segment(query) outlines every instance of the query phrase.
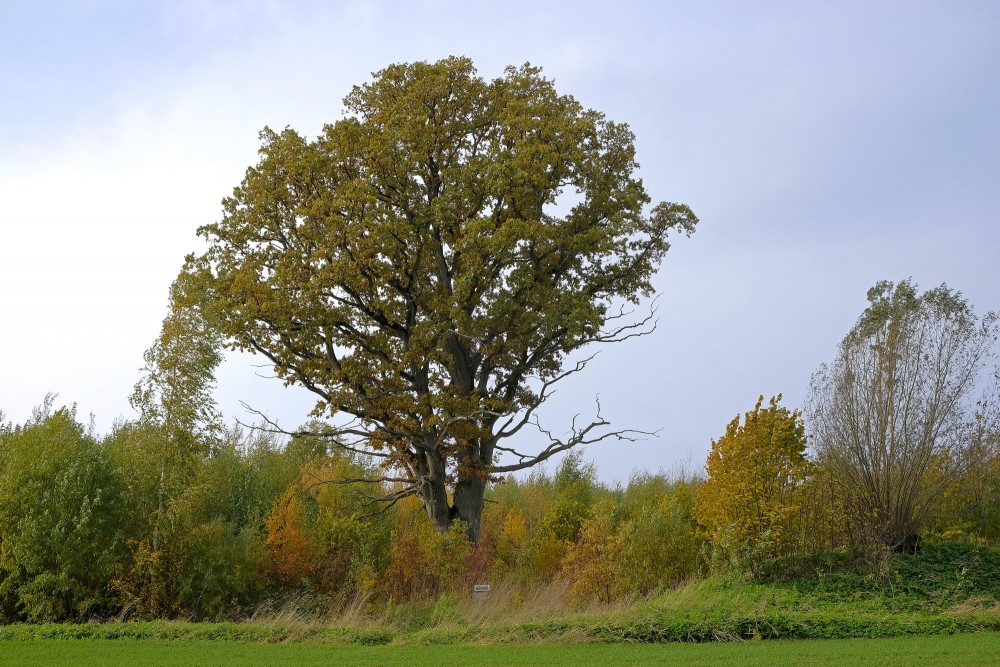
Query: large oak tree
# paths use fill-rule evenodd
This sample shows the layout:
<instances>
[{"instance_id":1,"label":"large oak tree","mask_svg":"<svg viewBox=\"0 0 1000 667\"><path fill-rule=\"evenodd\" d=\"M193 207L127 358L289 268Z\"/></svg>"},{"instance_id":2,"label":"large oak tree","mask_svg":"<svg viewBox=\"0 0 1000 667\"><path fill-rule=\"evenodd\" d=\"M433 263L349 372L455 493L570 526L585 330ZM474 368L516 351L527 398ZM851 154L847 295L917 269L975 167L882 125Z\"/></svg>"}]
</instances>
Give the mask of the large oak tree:
<instances>
[{"instance_id":1,"label":"large oak tree","mask_svg":"<svg viewBox=\"0 0 1000 667\"><path fill-rule=\"evenodd\" d=\"M388 501L416 493L437 530L445 531L456 518L468 523L470 539L478 539L484 489L491 475L528 468L574 446L629 433L609 430L603 416L574 427L565 439L542 431L543 444L529 451L514 451L509 439L537 419L536 412L557 381L581 369L586 362L566 364L567 354L589 344L621 341L650 330L651 316L634 318L621 306L652 294L651 279L669 246L668 231L691 233L697 220L687 206L665 202L647 210L650 200L638 177L632 131L558 92L536 67L508 68L500 79L483 80L468 59L450 58L436 63L395 64L375 74L371 82L354 88L344 100L347 114L311 142L291 129L262 131L261 159L224 203L223 220L199 230L210 244L204 255L188 257L187 273L203 286L202 306L234 347L266 356L284 382L303 386L318 397L315 414L332 418L339 445L383 457Z\"/></svg>"}]
</instances>

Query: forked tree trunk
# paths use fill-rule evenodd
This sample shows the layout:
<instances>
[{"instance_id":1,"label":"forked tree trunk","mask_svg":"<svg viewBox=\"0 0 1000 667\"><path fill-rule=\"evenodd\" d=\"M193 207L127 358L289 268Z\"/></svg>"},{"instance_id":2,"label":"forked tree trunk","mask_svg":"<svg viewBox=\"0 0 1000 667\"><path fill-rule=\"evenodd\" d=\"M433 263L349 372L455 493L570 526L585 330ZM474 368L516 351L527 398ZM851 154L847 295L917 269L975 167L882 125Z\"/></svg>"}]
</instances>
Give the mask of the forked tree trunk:
<instances>
[{"instance_id":1,"label":"forked tree trunk","mask_svg":"<svg viewBox=\"0 0 1000 667\"><path fill-rule=\"evenodd\" d=\"M478 476L470 476L464 479L459 479L454 492L452 511L452 520L458 519L467 523L469 540L474 543L481 538L481 519L484 506L485 479Z\"/></svg>"},{"instance_id":2,"label":"forked tree trunk","mask_svg":"<svg viewBox=\"0 0 1000 667\"><path fill-rule=\"evenodd\" d=\"M451 509L449 505L446 483L446 472L445 463L437 452L429 451L424 454L417 467L420 476L417 493L428 516L437 532L444 533L448 531L451 521Z\"/></svg>"},{"instance_id":3,"label":"forked tree trunk","mask_svg":"<svg viewBox=\"0 0 1000 667\"><path fill-rule=\"evenodd\" d=\"M422 477L418 487L418 496L435 530L442 534L447 533L456 519L466 523L468 537L471 542L477 542L481 536L481 519L484 506L484 496L486 484L485 476L475 471L460 471L450 504L445 473L445 464L436 454L428 453L424 455L424 464L421 468Z\"/></svg>"}]
</instances>

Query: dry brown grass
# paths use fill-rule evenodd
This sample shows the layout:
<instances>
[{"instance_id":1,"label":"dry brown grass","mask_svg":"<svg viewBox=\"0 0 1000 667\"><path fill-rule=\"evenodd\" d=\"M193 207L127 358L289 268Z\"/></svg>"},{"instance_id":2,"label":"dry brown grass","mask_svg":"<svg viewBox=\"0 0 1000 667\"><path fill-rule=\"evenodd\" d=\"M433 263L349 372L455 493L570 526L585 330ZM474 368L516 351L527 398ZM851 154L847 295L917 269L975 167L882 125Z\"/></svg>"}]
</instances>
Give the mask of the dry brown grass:
<instances>
[{"instance_id":1,"label":"dry brown grass","mask_svg":"<svg viewBox=\"0 0 1000 667\"><path fill-rule=\"evenodd\" d=\"M492 585L489 594L476 596L470 591L443 597L437 600L424 600L393 604L375 600L368 594L359 594L341 603L330 606L330 602L307 594L301 594L280 600L269 600L259 606L249 618L243 619L247 623L289 630L295 628L390 628L401 624L393 619L402 616L424 618L423 628L470 627L551 621L560 618L613 614L632 608L645 600L629 598L618 599L609 604L597 601L583 602L573 599L566 580L557 579L551 582L527 583L507 579ZM443 604L449 613L435 613Z\"/></svg>"}]
</instances>

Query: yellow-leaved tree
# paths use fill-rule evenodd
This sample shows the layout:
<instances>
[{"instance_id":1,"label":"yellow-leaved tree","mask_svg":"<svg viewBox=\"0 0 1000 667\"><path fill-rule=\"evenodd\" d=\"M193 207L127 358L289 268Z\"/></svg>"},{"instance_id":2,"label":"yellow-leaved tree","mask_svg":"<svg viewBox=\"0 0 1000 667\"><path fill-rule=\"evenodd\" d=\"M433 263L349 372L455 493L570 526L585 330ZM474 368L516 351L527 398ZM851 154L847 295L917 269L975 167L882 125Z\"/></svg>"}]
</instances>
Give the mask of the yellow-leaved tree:
<instances>
[{"instance_id":1,"label":"yellow-leaved tree","mask_svg":"<svg viewBox=\"0 0 1000 667\"><path fill-rule=\"evenodd\" d=\"M796 509L796 495L808 473L809 463L805 455L806 439L803 420L799 411L791 411L779 405L780 394L763 407L764 399L761 395L753 410L745 414L743 420L737 415L727 427L725 434L714 442L706 464L707 478L695 495L694 514L718 557L754 568L762 559L783 553L791 537L784 530Z\"/></svg>"}]
</instances>

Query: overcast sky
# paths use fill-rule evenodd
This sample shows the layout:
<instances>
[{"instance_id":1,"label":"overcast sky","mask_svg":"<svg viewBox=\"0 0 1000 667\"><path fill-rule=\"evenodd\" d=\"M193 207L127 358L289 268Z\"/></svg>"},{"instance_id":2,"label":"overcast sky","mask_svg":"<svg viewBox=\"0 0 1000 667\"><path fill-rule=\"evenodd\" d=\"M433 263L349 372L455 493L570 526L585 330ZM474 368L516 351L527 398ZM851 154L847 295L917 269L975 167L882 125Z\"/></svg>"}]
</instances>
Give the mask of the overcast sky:
<instances>
[{"instance_id":1,"label":"overcast sky","mask_svg":"<svg viewBox=\"0 0 1000 667\"><path fill-rule=\"evenodd\" d=\"M663 431L642 444L593 446L586 453L606 480L626 480L634 470L702 465L711 441L734 415L751 408L759 394L783 393L785 405L802 406L813 370L834 356L836 346L864 308L866 290L878 280L912 278L924 288L946 283L962 291L980 312L1000 308L1000 2L419 2L104 2L99 0L0 2L0 411L20 423L49 391L95 417L99 431L134 414L126 401L166 309L167 290L186 253L201 248L195 229L220 218L221 202L255 160L260 128L290 126L310 137L341 116L341 98L388 63L467 55L488 79L510 64L535 63L566 93L634 129L643 181L653 199L686 202L702 220L696 235L674 244L655 283L660 293L660 327L653 335L605 350L543 413L543 425L560 432L575 412L590 416L596 394L614 425ZM305 392L283 389L241 357L220 368L218 398L227 418L248 418L238 402L243 399L293 428L313 404Z\"/></svg>"}]
</instances>

